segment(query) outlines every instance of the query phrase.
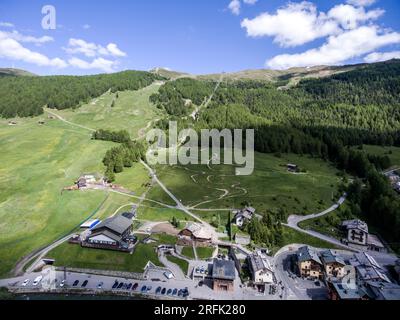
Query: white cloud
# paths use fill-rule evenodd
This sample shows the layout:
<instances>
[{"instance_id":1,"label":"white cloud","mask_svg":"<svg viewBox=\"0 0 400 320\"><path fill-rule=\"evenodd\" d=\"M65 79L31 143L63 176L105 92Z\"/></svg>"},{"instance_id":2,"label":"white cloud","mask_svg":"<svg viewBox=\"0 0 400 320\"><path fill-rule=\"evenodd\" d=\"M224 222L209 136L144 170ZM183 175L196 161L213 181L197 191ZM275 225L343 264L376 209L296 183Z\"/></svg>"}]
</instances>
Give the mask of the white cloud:
<instances>
[{"instance_id":1,"label":"white cloud","mask_svg":"<svg viewBox=\"0 0 400 320\"><path fill-rule=\"evenodd\" d=\"M110 54L117 57L125 57L126 55L126 53L120 50L116 44L112 43L111 43L107 45L107 49Z\"/></svg>"},{"instance_id":2,"label":"white cloud","mask_svg":"<svg viewBox=\"0 0 400 320\"><path fill-rule=\"evenodd\" d=\"M377 1L375 0L347 0L347 4L348 2L349 4L361 7L364 7L369 6L375 3Z\"/></svg>"},{"instance_id":3,"label":"white cloud","mask_svg":"<svg viewBox=\"0 0 400 320\"><path fill-rule=\"evenodd\" d=\"M318 13L316 6L310 2L305 1L298 3L289 3L285 6L278 9L275 14L270 14L265 12L253 19L244 19L240 25L247 30L247 35L251 37L261 37L265 36L274 37L274 42L278 43L282 46L287 47L301 45L319 38L338 33L340 32L337 22L328 18L325 13Z\"/></svg>"},{"instance_id":4,"label":"white cloud","mask_svg":"<svg viewBox=\"0 0 400 320\"><path fill-rule=\"evenodd\" d=\"M239 15L241 10L241 1L239 0L231 0L231 1L228 6L228 9L235 15ZM243 4L244 3L248 5L253 5L259 0L243 0Z\"/></svg>"},{"instance_id":5,"label":"white cloud","mask_svg":"<svg viewBox=\"0 0 400 320\"><path fill-rule=\"evenodd\" d=\"M294 54L285 54L279 55L267 61L266 66L275 69L285 69L293 67L305 67L319 65L336 65L345 62L346 60L362 56L379 48L388 45L400 43L400 33L394 32L382 31L376 26L373 25L369 26L362 26L356 29L350 30L335 36L330 36L325 44L318 48L308 50L302 53Z\"/></svg>"},{"instance_id":6,"label":"white cloud","mask_svg":"<svg viewBox=\"0 0 400 320\"><path fill-rule=\"evenodd\" d=\"M11 32L2 32L4 33L10 38L15 40L19 42L28 43L32 43L36 45L40 45L45 44L45 43L54 41L53 37L47 36L37 37L24 35L15 30Z\"/></svg>"},{"instance_id":7,"label":"white cloud","mask_svg":"<svg viewBox=\"0 0 400 320\"><path fill-rule=\"evenodd\" d=\"M317 7L312 3L307 1L303 1L298 3L289 2L288 4L280 8L273 14L266 12L261 14L253 19L244 19L240 25L246 29L248 37L262 37L264 36L273 37L275 42L284 47L292 47L302 45L320 38L338 34L346 30L354 29L366 22L370 22L377 19L383 15L385 11L381 9L367 11L362 7L357 7L347 4L338 4L327 12L318 12Z\"/></svg>"},{"instance_id":8,"label":"white cloud","mask_svg":"<svg viewBox=\"0 0 400 320\"><path fill-rule=\"evenodd\" d=\"M106 48L102 46L94 43L90 43L84 40L80 39L71 38L69 41L68 47L63 49L70 54L82 54L86 56L91 58L101 56L106 56L123 57L127 55L127 54L119 49L117 45L113 43L108 44Z\"/></svg>"},{"instance_id":9,"label":"white cloud","mask_svg":"<svg viewBox=\"0 0 400 320\"><path fill-rule=\"evenodd\" d=\"M10 37L9 33L4 32L0 30L0 57L6 58L12 60L23 61L23 62L35 64L39 66L53 67L60 68L64 68L67 66L66 62L59 58L50 59L43 54L36 52L30 50L21 45L16 39Z\"/></svg>"},{"instance_id":10,"label":"white cloud","mask_svg":"<svg viewBox=\"0 0 400 320\"><path fill-rule=\"evenodd\" d=\"M102 58L97 58L92 61L93 62L88 62L78 58L74 57L70 59L69 58L68 63L73 67L75 67L81 69L98 69L103 71L109 73L113 72L117 62L109 60Z\"/></svg>"},{"instance_id":11,"label":"white cloud","mask_svg":"<svg viewBox=\"0 0 400 320\"><path fill-rule=\"evenodd\" d=\"M364 57L364 61L368 63L371 63L385 61L393 59L400 59L400 51L394 51L390 52L374 52Z\"/></svg>"},{"instance_id":12,"label":"white cloud","mask_svg":"<svg viewBox=\"0 0 400 320\"><path fill-rule=\"evenodd\" d=\"M362 7L355 7L351 5L340 4L334 7L328 12L328 16L338 22L342 28L347 30L357 28L359 24L365 22L375 20L382 16L385 12L384 10L378 9L367 11Z\"/></svg>"},{"instance_id":13,"label":"white cloud","mask_svg":"<svg viewBox=\"0 0 400 320\"><path fill-rule=\"evenodd\" d=\"M228 8L230 9L233 14L238 15L240 14L241 4L239 0L233 0L229 3Z\"/></svg>"},{"instance_id":14,"label":"white cloud","mask_svg":"<svg viewBox=\"0 0 400 320\"><path fill-rule=\"evenodd\" d=\"M14 24L13 24L9 22L0 22L0 27L6 27L10 28L14 27Z\"/></svg>"}]
</instances>

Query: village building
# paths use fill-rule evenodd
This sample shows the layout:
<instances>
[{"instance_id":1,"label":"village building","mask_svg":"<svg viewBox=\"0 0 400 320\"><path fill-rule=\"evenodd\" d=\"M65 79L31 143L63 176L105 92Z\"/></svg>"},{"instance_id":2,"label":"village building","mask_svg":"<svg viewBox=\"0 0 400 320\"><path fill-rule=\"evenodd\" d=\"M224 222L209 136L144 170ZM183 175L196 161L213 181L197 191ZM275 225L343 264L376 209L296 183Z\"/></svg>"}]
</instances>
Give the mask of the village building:
<instances>
[{"instance_id":1,"label":"village building","mask_svg":"<svg viewBox=\"0 0 400 320\"><path fill-rule=\"evenodd\" d=\"M256 253L257 254L252 254L248 256L248 262L249 270L252 276L252 281L253 285L257 287L259 291L265 292L265 284L270 284L274 282L274 274L271 266L268 260L260 254Z\"/></svg>"},{"instance_id":2,"label":"village building","mask_svg":"<svg viewBox=\"0 0 400 320\"><path fill-rule=\"evenodd\" d=\"M224 260L214 259L213 264L212 270L213 290L215 291L230 292L234 291L234 283L236 276L236 271L234 262L230 260Z\"/></svg>"},{"instance_id":3,"label":"village building","mask_svg":"<svg viewBox=\"0 0 400 320\"><path fill-rule=\"evenodd\" d=\"M369 233L367 243L368 249L369 251L373 251L377 252L386 253L388 252L388 250L381 240L380 240L378 236L370 234Z\"/></svg>"},{"instance_id":4,"label":"village building","mask_svg":"<svg viewBox=\"0 0 400 320\"><path fill-rule=\"evenodd\" d=\"M328 294L329 299L334 301L339 300L346 300L350 301L359 300L370 300L371 293L367 287L356 285L353 287L349 286L345 283L339 282L327 282Z\"/></svg>"},{"instance_id":5,"label":"village building","mask_svg":"<svg viewBox=\"0 0 400 320\"><path fill-rule=\"evenodd\" d=\"M299 249L297 253L297 259L300 276L304 278L321 279L323 278L323 266L321 261L316 250L308 246L304 246Z\"/></svg>"},{"instance_id":6,"label":"village building","mask_svg":"<svg viewBox=\"0 0 400 320\"><path fill-rule=\"evenodd\" d=\"M109 218L98 224L91 230L91 232L82 243L82 246L94 248L107 249L125 251L132 251L137 240L135 236L131 235L132 224L132 220L126 218L121 215L116 215L116 216Z\"/></svg>"},{"instance_id":7,"label":"village building","mask_svg":"<svg viewBox=\"0 0 400 320\"><path fill-rule=\"evenodd\" d=\"M400 300L400 286L396 284L392 283L382 282L368 282L367 284L373 295L373 299L375 300L379 300L396 301Z\"/></svg>"},{"instance_id":8,"label":"village building","mask_svg":"<svg viewBox=\"0 0 400 320\"><path fill-rule=\"evenodd\" d=\"M391 282L381 265L379 265L373 257L363 251L362 253L355 254L353 258L349 261L351 265L355 267L356 272L358 281L364 283L370 281L377 281L377 282L381 281L389 283Z\"/></svg>"},{"instance_id":9,"label":"village building","mask_svg":"<svg viewBox=\"0 0 400 320\"><path fill-rule=\"evenodd\" d=\"M341 256L337 255L331 250L328 250L321 253L321 260L323 264L325 271L326 277L329 278L334 278L339 279L343 278L346 274L345 269L346 264L344 260Z\"/></svg>"},{"instance_id":10,"label":"village building","mask_svg":"<svg viewBox=\"0 0 400 320\"><path fill-rule=\"evenodd\" d=\"M360 220L349 220L342 222L341 228L345 231L346 235L346 239L347 243L364 246L367 246L368 240L368 225L364 222Z\"/></svg>"},{"instance_id":11,"label":"village building","mask_svg":"<svg viewBox=\"0 0 400 320\"><path fill-rule=\"evenodd\" d=\"M211 242L212 238L211 232L205 227L202 224L193 222L189 222L186 226L179 234L180 239L187 242L194 242L197 244L208 244Z\"/></svg>"},{"instance_id":12,"label":"village building","mask_svg":"<svg viewBox=\"0 0 400 320\"><path fill-rule=\"evenodd\" d=\"M234 218L235 224L239 227L243 227L243 225L251 220L255 214L256 211L255 208L251 207L247 207L241 210L235 211L232 213L235 215Z\"/></svg>"}]
</instances>

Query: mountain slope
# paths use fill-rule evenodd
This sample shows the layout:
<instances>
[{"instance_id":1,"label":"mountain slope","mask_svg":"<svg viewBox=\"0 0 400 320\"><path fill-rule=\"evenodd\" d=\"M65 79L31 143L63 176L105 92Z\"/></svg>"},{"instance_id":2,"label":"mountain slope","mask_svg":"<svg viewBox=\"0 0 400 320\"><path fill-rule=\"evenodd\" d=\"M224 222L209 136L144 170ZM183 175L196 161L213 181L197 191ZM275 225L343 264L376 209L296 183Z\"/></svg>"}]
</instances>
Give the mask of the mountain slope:
<instances>
[{"instance_id":1,"label":"mountain slope","mask_svg":"<svg viewBox=\"0 0 400 320\"><path fill-rule=\"evenodd\" d=\"M9 68L0 68L0 77L15 76L36 76L36 75L27 71L19 69Z\"/></svg>"}]
</instances>

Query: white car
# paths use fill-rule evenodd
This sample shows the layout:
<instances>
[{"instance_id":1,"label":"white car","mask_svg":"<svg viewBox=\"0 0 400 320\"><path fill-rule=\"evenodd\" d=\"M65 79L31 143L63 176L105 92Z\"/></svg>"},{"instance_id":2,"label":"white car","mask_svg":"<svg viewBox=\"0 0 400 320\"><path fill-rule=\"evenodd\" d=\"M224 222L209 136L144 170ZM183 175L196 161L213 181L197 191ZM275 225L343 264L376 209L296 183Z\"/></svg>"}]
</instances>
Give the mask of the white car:
<instances>
[{"instance_id":1,"label":"white car","mask_svg":"<svg viewBox=\"0 0 400 320\"><path fill-rule=\"evenodd\" d=\"M63 288L65 285L66 280L62 280L59 286L61 287L59 288Z\"/></svg>"},{"instance_id":2,"label":"white car","mask_svg":"<svg viewBox=\"0 0 400 320\"><path fill-rule=\"evenodd\" d=\"M36 277L33 283L33 286L37 286L41 281L43 278L42 276L38 276L37 279Z\"/></svg>"},{"instance_id":3,"label":"white car","mask_svg":"<svg viewBox=\"0 0 400 320\"><path fill-rule=\"evenodd\" d=\"M25 287L29 284L30 280L31 279L26 279L22 284L23 287Z\"/></svg>"}]
</instances>

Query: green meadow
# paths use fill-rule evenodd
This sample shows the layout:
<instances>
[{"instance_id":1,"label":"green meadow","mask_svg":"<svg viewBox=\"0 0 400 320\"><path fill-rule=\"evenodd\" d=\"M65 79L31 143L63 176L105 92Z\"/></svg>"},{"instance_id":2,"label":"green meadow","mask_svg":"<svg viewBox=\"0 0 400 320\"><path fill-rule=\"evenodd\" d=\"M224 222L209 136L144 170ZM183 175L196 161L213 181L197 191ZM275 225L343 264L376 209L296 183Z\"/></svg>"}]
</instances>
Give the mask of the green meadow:
<instances>
[{"instance_id":1,"label":"green meadow","mask_svg":"<svg viewBox=\"0 0 400 320\"><path fill-rule=\"evenodd\" d=\"M156 83L147 87L137 91L128 91L118 92L118 99L115 93L108 92L86 104L78 108L56 111L54 112L70 122L74 123L94 129L105 129L117 131L123 129L128 131L133 139L143 134L143 128L149 129L153 121L158 118L162 119L162 112L155 107L149 100L150 95L157 92L160 86ZM114 100L114 106L111 105Z\"/></svg>"},{"instance_id":2,"label":"green meadow","mask_svg":"<svg viewBox=\"0 0 400 320\"><path fill-rule=\"evenodd\" d=\"M213 165L209 167L205 165L171 166L157 166L157 173L160 179L184 204L203 217L216 214L218 212L207 212L195 211L201 209L230 209L243 207L246 203L255 207L261 213L270 210L275 210L282 208L289 214L311 214L330 207L337 196L338 187L342 180L338 177L338 170L328 163L319 159L291 154L286 154L279 157L269 154L256 153L255 160L255 169L253 174L249 176L235 176L235 166L227 165ZM158 188L154 188L149 192L148 198L171 204L171 199ZM295 174L288 172L287 163L297 164L305 173ZM221 211L220 215L227 215Z\"/></svg>"},{"instance_id":3,"label":"green meadow","mask_svg":"<svg viewBox=\"0 0 400 320\"><path fill-rule=\"evenodd\" d=\"M58 120L46 121L45 125L39 126L38 118L18 119L18 126L8 126L6 120L0 120L0 233L0 276L8 273L19 259L32 251L50 243L69 232L89 216L96 213L99 206L106 198L106 193L98 191L87 191L61 192L64 187L73 185L76 180L82 173L93 172L103 173L104 169L101 160L105 152L111 147L112 143L91 140L90 133L83 129L72 127Z\"/></svg>"}]
</instances>

